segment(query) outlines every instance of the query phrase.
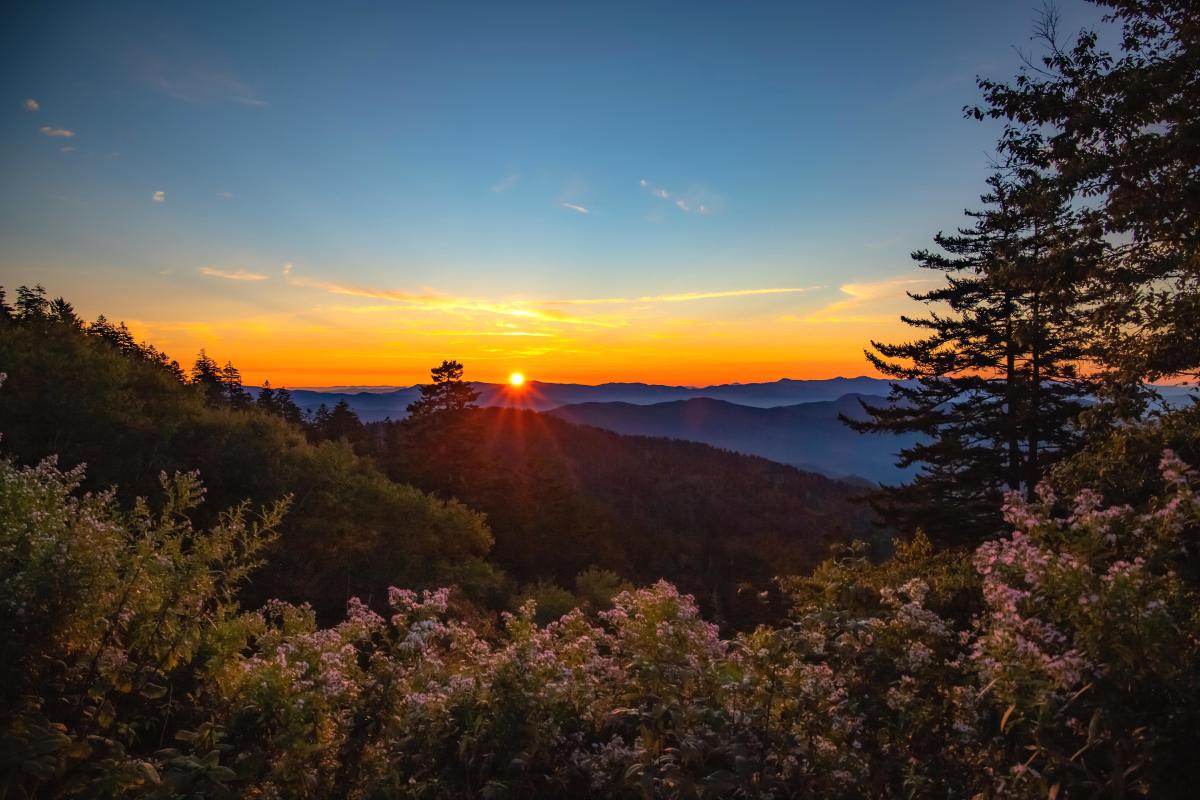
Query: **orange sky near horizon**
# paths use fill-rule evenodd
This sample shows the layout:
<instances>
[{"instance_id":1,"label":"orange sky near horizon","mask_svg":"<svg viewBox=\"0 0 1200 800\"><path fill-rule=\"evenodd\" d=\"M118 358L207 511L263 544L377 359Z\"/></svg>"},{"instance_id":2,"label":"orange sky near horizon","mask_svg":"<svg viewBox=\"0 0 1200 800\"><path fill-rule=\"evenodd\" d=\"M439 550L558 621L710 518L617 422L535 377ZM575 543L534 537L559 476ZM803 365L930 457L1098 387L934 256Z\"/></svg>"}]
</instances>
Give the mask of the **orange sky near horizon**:
<instances>
[{"instance_id":1,"label":"orange sky near horizon","mask_svg":"<svg viewBox=\"0 0 1200 800\"><path fill-rule=\"evenodd\" d=\"M205 269L163 273L134 289L123 274L74 273L68 286L45 274L48 293L71 300L86 320L103 313L112 321L124 320L139 340L149 341L188 368L201 347L221 363L232 359L248 385L268 380L278 386L408 385L428 380L428 369L445 358L464 362L468 379L501 383L515 370L536 381L592 384L615 381L697 385L875 374L861 354L871 338L894 340L906 336L898 313L918 310L903 292L921 286L921 276L912 273L881 281L833 286L718 286L686 291L651 291L635 296L457 296L431 289L412 291L344 284L282 265L275 273Z\"/></svg>"}]
</instances>

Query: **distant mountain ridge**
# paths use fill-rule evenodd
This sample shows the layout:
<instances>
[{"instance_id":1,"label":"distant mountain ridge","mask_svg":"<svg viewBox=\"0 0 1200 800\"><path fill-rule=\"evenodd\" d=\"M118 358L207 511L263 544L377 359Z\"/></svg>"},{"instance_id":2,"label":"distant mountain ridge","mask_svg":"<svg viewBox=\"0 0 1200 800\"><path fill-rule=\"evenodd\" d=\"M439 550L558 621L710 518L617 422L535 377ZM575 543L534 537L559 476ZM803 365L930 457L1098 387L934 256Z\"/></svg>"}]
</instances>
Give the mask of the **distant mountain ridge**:
<instances>
[{"instance_id":1,"label":"distant mountain ridge","mask_svg":"<svg viewBox=\"0 0 1200 800\"><path fill-rule=\"evenodd\" d=\"M476 382L472 384L480 394L479 405L487 407L506 407L545 411L567 405L615 402L642 405L701 398L715 399L750 407L764 408L834 400L848 394L887 395L890 381L860 375L859 377L809 380L787 379L766 383L725 384L703 387L674 386L639 383L608 383L596 385L550 383L529 381L519 389L502 384ZM292 389L293 400L303 409L313 411L323 404L329 407L344 399L365 423L388 418L398 420L407 416L406 406L419 396L419 386L387 388L374 387L330 387L336 389L355 389L359 391L336 391L309 389Z\"/></svg>"},{"instance_id":2,"label":"distant mountain ridge","mask_svg":"<svg viewBox=\"0 0 1200 800\"><path fill-rule=\"evenodd\" d=\"M845 394L838 399L764 408L757 408L709 398L698 398L648 405L621 403L587 403L566 406L547 412L556 417L624 434L675 438L705 443L716 447L757 456L834 477L857 476L881 483L897 483L912 473L895 467L896 452L917 440L914 435L857 434L839 421L839 414L858 419L865 417L861 402L879 405L886 404L886 396L855 394Z\"/></svg>"}]
</instances>

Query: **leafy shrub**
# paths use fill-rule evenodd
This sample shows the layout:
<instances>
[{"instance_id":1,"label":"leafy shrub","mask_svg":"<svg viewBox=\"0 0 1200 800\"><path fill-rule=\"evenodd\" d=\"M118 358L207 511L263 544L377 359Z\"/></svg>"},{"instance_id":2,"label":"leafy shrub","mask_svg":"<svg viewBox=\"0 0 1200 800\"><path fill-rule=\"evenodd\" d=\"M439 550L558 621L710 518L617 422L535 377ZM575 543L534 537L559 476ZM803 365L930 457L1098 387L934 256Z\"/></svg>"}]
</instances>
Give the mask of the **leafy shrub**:
<instances>
[{"instance_id":1,"label":"leafy shrub","mask_svg":"<svg viewBox=\"0 0 1200 800\"><path fill-rule=\"evenodd\" d=\"M542 625L535 599L493 624L464 605L455 590L390 590L384 615L353 599L342 623L322 628L311 607L272 601L253 614L238 611L233 592L265 551L284 508L276 505L255 517L243 506L223 514L209 531L194 530L187 520L203 493L194 475L163 479L160 512L142 500L123 513L111 493L77 494L83 471L0 463L0 627L2 635L0 749L5 796L330 798L529 797L994 797L1189 796L1185 764L1200 723L1200 611L1196 564L1200 514L1196 476L1169 451L1160 459L1161 491L1142 507L1105 507L1095 493L1080 491L1065 515L1048 485L1034 504L1012 497L1005 511L1013 533L969 552L935 551L923 537L898 545L893 559L874 565L850 547L807 577L782 582L792 606L790 622L723 639L690 597L666 583L616 593L607 609L573 609ZM612 584L599 572L580 579L580 593Z\"/></svg>"}]
</instances>

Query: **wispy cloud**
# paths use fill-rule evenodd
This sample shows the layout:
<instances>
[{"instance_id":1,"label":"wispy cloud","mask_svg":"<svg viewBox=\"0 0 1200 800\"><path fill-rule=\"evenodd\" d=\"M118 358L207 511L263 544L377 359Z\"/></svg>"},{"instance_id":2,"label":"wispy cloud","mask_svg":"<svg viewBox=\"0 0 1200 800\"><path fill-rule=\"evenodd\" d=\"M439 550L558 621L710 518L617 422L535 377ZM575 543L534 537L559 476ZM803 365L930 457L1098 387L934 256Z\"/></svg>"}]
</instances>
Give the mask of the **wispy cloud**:
<instances>
[{"instance_id":1,"label":"wispy cloud","mask_svg":"<svg viewBox=\"0 0 1200 800\"><path fill-rule=\"evenodd\" d=\"M218 268L206 266L201 266L198 271L202 274L211 277L239 281L260 281L267 280L267 276L261 274L239 269L234 271L223 270Z\"/></svg>"},{"instance_id":2,"label":"wispy cloud","mask_svg":"<svg viewBox=\"0 0 1200 800\"><path fill-rule=\"evenodd\" d=\"M208 104L225 102L252 107L264 107L269 105L252 86L240 79L227 67L211 64L205 60L167 59L148 53L134 54L132 68L137 77L144 83L164 95L183 102L198 104Z\"/></svg>"},{"instance_id":3,"label":"wispy cloud","mask_svg":"<svg viewBox=\"0 0 1200 800\"><path fill-rule=\"evenodd\" d=\"M588 318L569 315L558 310L541 307L539 303L517 300L503 301L475 298L459 298L431 292L422 293L364 287L321 280L291 274L286 277L289 284L345 296L369 298L388 301L386 305L360 306L338 309L350 313L410 311L473 312L506 316L526 320L560 324L610 327L624 322L597 318Z\"/></svg>"},{"instance_id":4,"label":"wispy cloud","mask_svg":"<svg viewBox=\"0 0 1200 800\"><path fill-rule=\"evenodd\" d=\"M28 110L36 112L40 109L40 105L38 101L34 99L30 98L23 101L23 107Z\"/></svg>"},{"instance_id":5,"label":"wispy cloud","mask_svg":"<svg viewBox=\"0 0 1200 800\"><path fill-rule=\"evenodd\" d=\"M812 313L793 320L811 323L874 323L892 320L897 316L893 307L896 302L906 298L908 291L913 287L930 283L929 279L901 277L881 281L848 283L840 286L839 290L845 297L835 301Z\"/></svg>"},{"instance_id":6,"label":"wispy cloud","mask_svg":"<svg viewBox=\"0 0 1200 800\"><path fill-rule=\"evenodd\" d=\"M590 209L574 203L564 201L560 203L560 207L582 214L590 214Z\"/></svg>"},{"instance_id":7,"label":"wispy cloud","mask_svg":"<svg viewBox=\"0 0 1200 800\"><path fill-rule=\"evenodd\" d=\"M166 196L165 191L154 191L152 195L152 201L158 203L165 202Z\"/></svg>"},{"instance_id":8,"label":"wispy cloud","mask_svg":"<svg viewBox=\"0 0 1200 800\"><path fill-rule=\"evenodd\" d=\"M217 196L223 199L231 199L235 196L231 192L227 191L222 191L217 193Z\"/></svg>"},{"instance_id":9,"label":"wispy cloud","mask_svg":"<svg viewBox=\"0 0 1200 800\"><path fill-rule=\"evenodd\" d=\"M461 330L463 331L421 331L422 335L456 337L460 336L467 337L523 337L546 338L555 338L555 334L549 332L539 331L513 330L495 331Z\"/></svg>"},{"instance_id":10,"label":"wispy cloud","mask_svg":"<svg viewBox=\"0 0 1200 800\"><path fill-rule=\"evenodd\" d=\"M682 212L691 214L708 215L714 207L717 196L702 188L694 188L686 192L672 192L663 187L654 185L645 179L640 179L638 185L659 200L670 201L674 198L673 205Z\"/></svg>"},{"instance_id":11,"label":"wispy cloud","mask_svg":"<svg viewBox=\"0 0 1200 800\"><path fill-rule=\"evenodd\" d=\"M43 126L38 130L44 135L50 137L73 138L76 134L72 131L67 129L50 126Z\"/></svg>"},{"instance_id":12,"label":"wispy cloud","mask_svg":"<svg viewBox=\"0 0 1200 800\"><path fill-rule=\"evenodd\" d=\"M322 291L337 295L381 300L385 303L336 307L339 313L358 314L409 312L438 312L470 315L479 313L509 318L512 322L498 324L526 331L502 334L507 336L539 335L558 326L587 326L603 328L621 328L631 324L628 314L643 314L655 303L672 303L802 293L821 287L781 287L753 288L623 297L545 299L507 299L456 297L432 291L416 292L366 287L312 278L285 271L285 279L290 285ZM564 306L576 307L599 306L629 306L628 310L617 313L576 312L566 313Z\"/></svg>"},{"instance_id":13,"label":"wispy cloud","mask_svg":"<svg viewBox=\"0 0 1200 800\"><path fill-rule=\"evenodd\" d=\"M60 148L60 152L67 153L73 152L77 149L72 146L64 146Z\"/></svg>"},{"instance_id":14,"label":"wispy cloud","mask_svg":"<svg viewBox=\"0 0 1200 800\"><path fill-rule=\"evenodd\" d=\"M521 177L520 173L513 173L502 178L496 182L490 187L490 191L494 193L503 193L518 183Z\"/></svg>"},{"instance_id":15,"label":"wispy cloud","mask_svg":"<svg viewBox=\"0 0 1200 800\"><path fill-rule=\"evenodd\" d=\"M700 300L809 292L822 287L771 287L769 288L759 288L687 293L633 297L568 299L544 301L550 305L582 305L659 303L686 302Z\"/></svg>"},{"instance_id":16,"label":"wispy cloud","mask_svg":"<svg viewBox=\"0 0 1200 800\"><path fill-rule=\"evenodd\" d=\"M284 277L290 276L293 270L293 264L289 262L282 264L281 271Z\"/></svg>"}]
</instances>

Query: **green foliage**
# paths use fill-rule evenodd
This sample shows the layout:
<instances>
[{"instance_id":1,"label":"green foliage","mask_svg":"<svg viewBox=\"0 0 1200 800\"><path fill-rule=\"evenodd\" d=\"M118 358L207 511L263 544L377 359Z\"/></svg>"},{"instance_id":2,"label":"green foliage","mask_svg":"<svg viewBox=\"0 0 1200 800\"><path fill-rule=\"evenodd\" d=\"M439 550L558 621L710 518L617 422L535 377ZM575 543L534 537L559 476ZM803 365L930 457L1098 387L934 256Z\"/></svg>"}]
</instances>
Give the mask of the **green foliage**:
<instances>
[{"instance_id":1,"label":"green foliage","mask_svg":"<svg viewBox=\"0 0 1200 800\"><path fill-rule=\"evenodd\" d=\"M1083 205L1096 207L1113 244L1096 276L1101 291L1092 321L1095 355L1105 366L1107 413L1126 417L1139 411L1140 383L1200 370L1200 201L1194 187L1200 160L1196 132L1200 119L1200 49L1197 45L1195 4L1189 0L1092 0L1108 12L1109 36L1120 44L1117 53L1105 52L1095 31L1083 30L1071 41L1059 40L1056 15L1049 9L1038 30L1046 49L1039 63L1030 63L1010 82L981 80L985 103L971 114L1005 121L1000 147L1007 155L1052 172L1063 191Z\"/></svg>"},{"instance_id":2,"label":"green foliage","mask_svg":"<svg viewBox=\"0 0 1200 800\"><path fill-rule=\"evenodd\" d=\"M219 729L213 726L205 685L205 673L244 647L248 622L238 611L233 597L260 560L287 505L281 502L253 516L244 504L220 515L218 522L206 531L194 530L185 516L199 504L203 492L195 475L163 476L161 510L139 501L128 514L120 511L111 492L74 497L83 470L60 471L51 459L33 468L21 468L0 460L0 610L0 762L5 796L101 796L158 795L232 796L235 773L220 763ZM163 749L176 741L183 742L177 750Z\"/></svg>"},{"instance_id":3,"label":"green foliage","mask_svg":"<svg viewBox=\"0 0 1200 800\"><path fill-rule=\"evenodd\" d=\"M546 579L570 588L579 573L594 566L643 584L665 577L701 599L704 609L728 624L745 628L779 615L777 609L757 598L775 576L809 569L827 555L830 544L879 535L871 523L871 511L856 501L860 488L758 458L726 452L692 442L624 436L522 409L482 408L438 415L418 423L380 423L369 426L375 459L391 477L445 497L455 497L486 514L495 542L490 558L522 584Z\"/></svg>"},{"instance_id":4,"label":"green foliage","mask_svg":"<svg viewBox=\"0 0 1200 800\"><path fill-rule=\"evenodd\" d=\"M1160 463L1162 491L1140 508L1104 507L1094 492L1080 492L1069 516L1058 516L1047 486L1033 505L1012 494L1006 511L1013 533L970 552L936 551L923 536L898 545L893 559L873 565L853 546L806 577L786 581L792 621L722 639L689 597L666 583L618 592L605 612L538 610L536 599L503 616L502 629L460 610L451 591L388 591L386 618L351 599L344 622L321 628L311 607L272 601L248 615L233 602L237 586L261 559L284 508L278 505L255 517L242 505L201 531L186 522L201 494L194 475L163 479L160 511L141 501L121 513L112 493L78 495L81 472L0 463L0 642L0 758L5 796L329 798L531 797L990 797L1191 796L1184 764L1200 724L1200 480L1170 452ZM611 588L614 576L592 570L578 585ZM533 591L542 600L566 603L564 590L544 584Z\"/></svg>"},{"instance_id":5,"label":"green foliage","mask_svg":"<svg viewBox=\"0 0 1200 800\"><path fill-rule=\"evenodd\" d=\"M431 369L432 383L420 387L420 398L409 405L407 409L412 419L417 420L433 415L446 412L452 413L475 407L475 402L480 394L462 379L464 370L464 366L456 361L443 361L441 365Z\"/></svg>"},{"instance_id":6,"label":"green foliage","mask_svg":"<svg viewBox=\"0 0 1200 800\"><path fill-rule=\"evenodd\" d=\"M611 607L613 600L619 593L634 588L614 571L591 567L577 574L575 581L575 588L581 607L591 610L606 610Z\"/></svg>"},{"instance_id":7,"label":"green foliage","mask_svg":"<svg viewBox=\"0 0 1200 800\"><path fill-rule=\"evenodd\" d=\"M482 517L456 502L437 500L413 488L390 481L343 441L309 443L304 431L286 420L287 410L254 408L231 400L214 361L202 353L196 373L214 375L211 387L200 377L189 385L149 347L114 343L113 327L104 322L97 333L46 315L0 320L0 362L10 377L0 395L0 425L7 451L28 465L54 452L65 465L88 464L87 488L100 490L115 485L124 502L157 491L157 474L200 470L207 478L209 508L231 507L247 500L259 506L291 494L297 511L282 522L269 567L244 592L256 602L274 596L312 603L323 617L338 617L351 594L379 598L390 583L424 586L446 583L459 562L475 562L487 554L492 537ZM200 524L215 521L215 515L200 508L195 515ZM37 309L40 294L31 289L24 305ZM480 577L479 591L488 593L495 579Z\"/></svg>"},{"instance_id":8,"label":"green foliage","mask_svg":"<svg viewBox=\"0 0 1200 800\"><path fill-rule=\"evenodd\" d=\"M1050 473L1050 478L1057 492L1065 496L1073 496L1085 488L1097 491L1110 503L1140 505L1163 490L1159 467L1161 456L1165 450L1171 450L1187 463L1200 464L1200 403L1192 402L1189 406L1155 413L1144 419L1125 423L1107 430L1096 430L1080 452L1056 466Z\"/></svg>"},{"instance_id":9,"label":"green foliage","mask_svg":"<svg viewBox=\"0 0 1200 800\"><path fill-rule=\"evenodd\" d=\"M969 213L975 224L952 235L937 235L938 252L920 251L912 255L922 267L945 274L945 285L910 296L931 308L928 317L901 317L904 322L922 333L922 339L896 344L873 343L866 357L879 372L904 382L893 383L888 405L867 407L868 420L842 420L860 432L920 433L921 440L899 452L898 466L920 465L920 470L909 484L881 489L871 500L881 517L909 533L918 525L939 541L975 542L1001 528L1000 504L1005 491L1022 490L1030 497L1046 466L1069 453L1080 443L1078 419L1089 384L1078 370L1089 340L1084 314L1090 299L1085 281L1102 247L1099 229L1088 212L1070 209L1055 184L1037 171L1018 165L990 177L985 211Z\"/></svg>"},{"instance_id":10,"label":"green foliage","mask_svg":"<svg viewBox=\"0 0 1200 800\"><path fill-rule=\"evenodd\" d=\"M543 580L528 586L523 590L517 604L519 608L526 603L531 603L536 610L532 618L539 624L544 625L563 616L573 610L578 603L576 597L570 592L555 583Z\"/></svg>"}]
</instances>

